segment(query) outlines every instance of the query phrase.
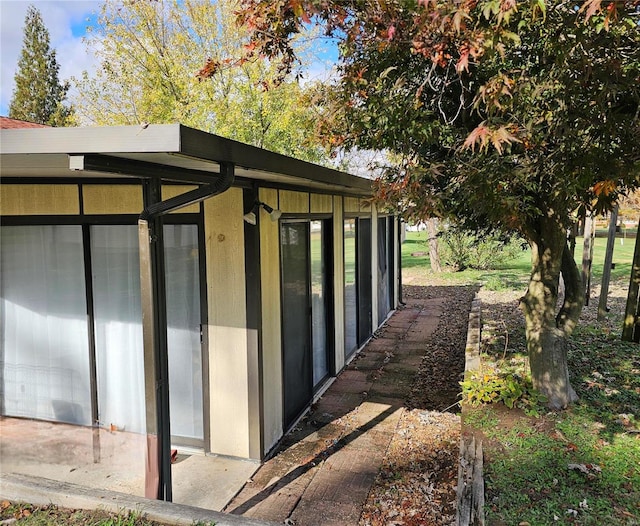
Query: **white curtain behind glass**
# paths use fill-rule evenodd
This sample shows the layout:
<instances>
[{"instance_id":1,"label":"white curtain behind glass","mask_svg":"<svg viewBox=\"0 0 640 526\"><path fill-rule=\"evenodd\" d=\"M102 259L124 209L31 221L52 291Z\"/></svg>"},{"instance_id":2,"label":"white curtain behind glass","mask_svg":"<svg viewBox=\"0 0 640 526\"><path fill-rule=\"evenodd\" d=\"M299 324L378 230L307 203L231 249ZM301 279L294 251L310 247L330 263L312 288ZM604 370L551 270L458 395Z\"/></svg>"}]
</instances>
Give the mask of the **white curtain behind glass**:
<instances>
[{"instance_id":1,"label":"white curtain behind glass","mask_svg":"<svg viewBox=\"0 0 640 526\"><path fill-rule=\"evenodd\" d=\"M134 432L145 432L144 371L138 240L138 231L136 225L100 225L91 227L91 247L93 282L97 378L98 388L98 409L100 425L106 427L113 425L119 429Z\"/></svg>"},{"instance_id":2,"label":"white curtain behind glass","mask_svg":"<svg viewBox=\"0 0 640 526\"><path fill-rule=\"evenodd\" d=\"M198 234L197 225L187 224L183 225L164 225L164 231L167 311L167 326L170 396L171 432L173 436L190 438L199 440L203 439L203 391L202 352L200 342L200 292L199 269Z\"/></svg>"},{"instance_id":3,"label":"white curtain behind glass","mask_svg":"<svg viewBox=\"0 0 640 526\"><path fill-rule=\"evenodd\" d=\"M0 240L0 317L0 348L2 399L2 411L7 415L91 425L88 336L82 234L81 226L43 226L2 226Z\"/></svg>"}]
</instances>

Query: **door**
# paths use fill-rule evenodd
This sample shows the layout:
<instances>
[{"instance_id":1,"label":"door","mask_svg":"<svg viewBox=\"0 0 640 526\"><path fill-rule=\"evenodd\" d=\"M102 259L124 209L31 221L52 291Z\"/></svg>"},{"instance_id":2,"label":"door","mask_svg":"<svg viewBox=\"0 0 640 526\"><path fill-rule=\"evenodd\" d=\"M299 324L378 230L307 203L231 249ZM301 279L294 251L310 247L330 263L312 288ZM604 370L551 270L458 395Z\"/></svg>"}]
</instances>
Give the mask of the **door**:
<instances>
[{"instance_id":1,"label":"door","mask_svg":"<svg viewBox=\"0 0 640 526\"><path fill-rule=\"evenodd\" d=\"M93 225L91 229L91 248L93 273L94 319L96 352L99 420L103 426L115 425L120 430L144 432L146 424L144 410L144 373L139 271L138 237L136 225ZM198 236L198 224L165 224L164 230L167 319L167 334L169 369L170 423L173 441L176 445L203 446L203 374L200 330L201 314L200 270Z\"/></svg>"},{"instance_id":2,"label":"door","mask_svg":"<svg viewBox=\"0 0 640 526\"><path fill-rule=\"evenodd\" d=\"M311 311L309 277L310 255L310 239L308 222L282 222L281 227L282 314L283 345L284 421L285 429L289 427L305 408L311 399L313 392L313 384L311 344Z\"/></svg>"},{"instance_id":3,"label":"door","mask_svg":"<svg viewBox=\"0 0 640 526\"><path fill-rule=\"evenodd\" d=\"M369 337L372 333L372 240L371 219L367 218L360 218L358 221L357 236L357 278L358 300L358 345L362 345Z\"/></svg>"},{"instance_id":4,"label":"door","mask_svg":"<svg viewBox=\"0 0 640 526\"><path fill-rule=\"evenodd\" d=\"M332 319L330 315L331 295L330 247L331 243L330 228L327 221L311 221L283 222L281 226L283 351L284 409L284 423L286 428L293 423L311 401L315 390L329 375L331 368L330 358L332 347L329 330Z\"/></svg>"},{"instance_id":5,"label":"door","mask_svg":"<svg viewBox=\"0 0 640 526\"><path fill-rule=\"evenodd\" d=\"M199 237L197 224L165 224L163 229L165 252L166 300L167 306L167 335L169 370L169 395L172 442L176 445L202 447L204 443L203 357L201 337L201 299Z\"/></svg>"}]
</instances>

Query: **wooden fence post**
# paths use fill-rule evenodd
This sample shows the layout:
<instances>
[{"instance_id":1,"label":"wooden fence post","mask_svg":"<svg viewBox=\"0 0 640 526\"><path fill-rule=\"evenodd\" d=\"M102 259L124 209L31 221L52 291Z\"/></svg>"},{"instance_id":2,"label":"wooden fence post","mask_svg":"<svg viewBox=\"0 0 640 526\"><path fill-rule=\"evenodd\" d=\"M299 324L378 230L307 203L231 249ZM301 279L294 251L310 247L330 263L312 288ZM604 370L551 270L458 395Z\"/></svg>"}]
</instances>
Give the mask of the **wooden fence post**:
<instances>
[{"instance_id":1,"label":"wooden fence post","mask_svg":"<svg viewBox=\"0 0 640 526\"><path fill-rule=\"evenodd\" d=\"M606 250L604 264L598 308L597 319L601 320L605 318L608 311L607 306L608 293L611 274L613 254L615 245L616 231L616 225L618 214L618 207L617 204L610 214L610 218Z\"/></svg>"}]
</instances>

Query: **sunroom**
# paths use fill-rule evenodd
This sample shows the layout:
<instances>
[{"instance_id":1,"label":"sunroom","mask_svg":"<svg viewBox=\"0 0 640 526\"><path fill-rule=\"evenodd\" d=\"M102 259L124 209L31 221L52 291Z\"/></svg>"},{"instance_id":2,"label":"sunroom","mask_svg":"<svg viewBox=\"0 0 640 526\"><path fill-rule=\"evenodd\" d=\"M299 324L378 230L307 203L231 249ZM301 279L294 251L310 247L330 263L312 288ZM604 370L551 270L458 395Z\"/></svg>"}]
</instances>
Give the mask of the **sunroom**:
<instances>
[{"instance_id":1,"label":"sunroom","mask_svg":"<svg viewBox=\"0 0 640 526\"><path fill-rule=\"evenodd\" d=\"M27 465L53 479L65 473L58 468L72 457L75 471L102 469L94 484L108 487L111 479L121 481L118 489L165 500L179 500L172 488L181 481L181 459L215 457L245 461L247 473L271 451L399 302L398 218L378 212L372 201L370 180L290 158L176 124L122 127L9 129L0 130L1 283L0 378L3 465L18 470Z\"/></svg>"}]
</instances>

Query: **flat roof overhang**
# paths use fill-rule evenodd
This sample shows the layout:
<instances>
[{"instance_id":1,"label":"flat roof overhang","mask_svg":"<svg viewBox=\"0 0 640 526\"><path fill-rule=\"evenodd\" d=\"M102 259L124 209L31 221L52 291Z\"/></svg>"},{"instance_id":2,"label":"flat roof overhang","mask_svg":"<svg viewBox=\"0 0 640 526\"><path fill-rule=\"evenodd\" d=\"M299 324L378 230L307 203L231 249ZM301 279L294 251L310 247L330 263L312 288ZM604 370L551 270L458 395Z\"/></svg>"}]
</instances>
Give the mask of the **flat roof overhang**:
<instances>
[{"instance_id":1,"label":"flat roof overhang","mask_svg":"<svg viewBox=\"0 0 640 526\"><path fill-rule=\"evenodd\" d=\"M143 177L158 177L165 181L176 181L202 184L207 182L207 174L211 174L211 182L219 176L221 163L234 163L236 177L264 182L273 185L290 186L319 191L364 196L372 195L372 180L324 167L177 124L159 125L73 128L0 129L0 176L15 178L103 178L108 173L110 178ZM128 161L142 169L147 168L149 173L143 176L138 169L126 174ZM103 170L97 167L96 159L108 165L110 158L118 168ZM82 155L95 162L87 163L88 169L82 169Z\"/></svg>"}]
</instances>

